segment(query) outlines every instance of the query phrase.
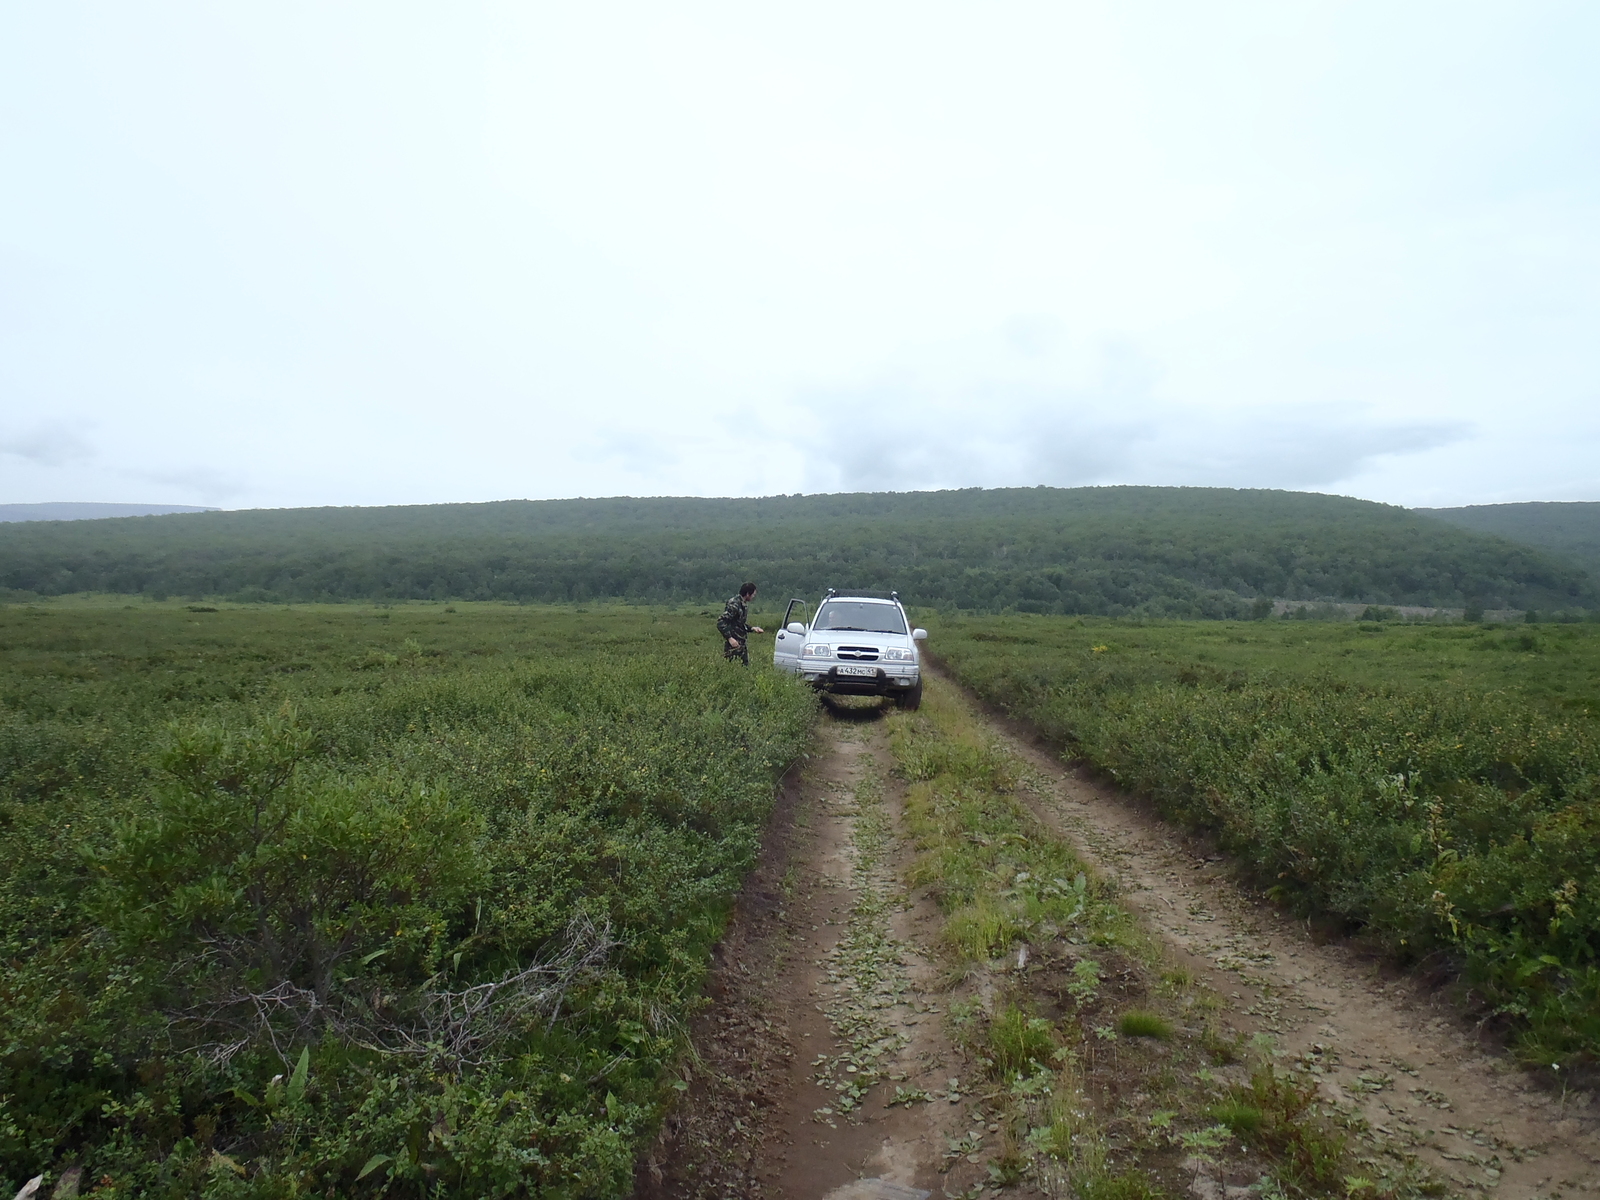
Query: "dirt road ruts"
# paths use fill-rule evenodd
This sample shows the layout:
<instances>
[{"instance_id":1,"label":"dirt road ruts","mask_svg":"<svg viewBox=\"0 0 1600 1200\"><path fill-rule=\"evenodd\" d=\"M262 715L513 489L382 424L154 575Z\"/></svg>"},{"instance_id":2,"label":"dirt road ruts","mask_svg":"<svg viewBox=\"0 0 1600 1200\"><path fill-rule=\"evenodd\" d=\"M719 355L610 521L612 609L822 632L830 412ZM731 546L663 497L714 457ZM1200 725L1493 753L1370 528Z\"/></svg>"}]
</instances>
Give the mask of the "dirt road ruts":
<instances>
[{"instance_id":1,"label":"dirt road ruts","mask_svg":"<svg viewBox=\"0 0 1600 1200\"><path fill-rule=\"evenodd\" d=\"M837 705L820 727L812 756L788 783L713 969L710 1006L695 1026L687 1095L640 1174L640 1197L771 1197L844 1200L862 1179L884 1180L879 1197L910 1196L909 1187L959 1196L984 1180L980 1167L948 1152L954 1140L983 1129L942 1015L962 992L941 990L932 944L940 919L930 900L913 898L898 882L909 853L896 831L901 791L890 772L879 712ZM1341 942L1321 944L1312 931L1239 886L1215 849L1158 818L1147 806L1060 760L1020 725L992 716L987 724L1023 768L1023 797L1041 820L1077 846L1199 982L1223 999L1225 1023L1244 1039L1270 1037L1278 1055L1317 1076L1328 1099L1363 1115L1380 1138L1421 1158L1461 1195L1492 1194L1512 1200L1600 1195L1600 1131L1589 1095L1542 1086L1464 1022L1444 999L1411 980L1386 977L1376 960ZM888 1107L896 1088L926 1092L934 1102Z\"/></svg>"},{"instance_id":2,"label":"dirt road ruts","mask_svg":"<svg viewBox=\"0 0 1600 1200\"><path fill-rule=\"evenodd\" d=\"M771 823L761 862L747 884L714 963L709 1010L695 1024L687 1093L639 1171L639 1200L738 1196L819 1200L832 1194L889 1199L942 1188L963 1191L979 1180L979 1166L945 1159L950 1137L966 1133L969 1105L940 1014L948 1001L925 943L939 921L931 900L913 901L898 881L908 853L895 829L900 791L890 774L879 708L831 704L809 759L788 783ZM890 1105L898 1087L936 1095L934 1103Z\"/></svg>"}]
</instances>

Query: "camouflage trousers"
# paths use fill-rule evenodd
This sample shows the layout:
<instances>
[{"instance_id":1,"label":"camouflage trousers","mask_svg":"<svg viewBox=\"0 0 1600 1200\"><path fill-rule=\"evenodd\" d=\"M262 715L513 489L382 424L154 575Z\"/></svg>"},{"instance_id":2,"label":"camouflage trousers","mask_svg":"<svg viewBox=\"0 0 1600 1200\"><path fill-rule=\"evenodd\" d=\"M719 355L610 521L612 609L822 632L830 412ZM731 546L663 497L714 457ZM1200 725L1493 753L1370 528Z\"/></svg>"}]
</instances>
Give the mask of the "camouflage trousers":
<instances>
[{"instance_id":1,"label":"camouflage trousers","mask_svg":"<svg viewBox=\"0 0 1600 1200\"><path fill-rule=\"evenodd\" d=\"M748 647L748 638L739 641L737 648L728 645L727 638L723 638L723 653L726 661L741 661L745 666L749 666Z\"/></svg>"}]
</instances>

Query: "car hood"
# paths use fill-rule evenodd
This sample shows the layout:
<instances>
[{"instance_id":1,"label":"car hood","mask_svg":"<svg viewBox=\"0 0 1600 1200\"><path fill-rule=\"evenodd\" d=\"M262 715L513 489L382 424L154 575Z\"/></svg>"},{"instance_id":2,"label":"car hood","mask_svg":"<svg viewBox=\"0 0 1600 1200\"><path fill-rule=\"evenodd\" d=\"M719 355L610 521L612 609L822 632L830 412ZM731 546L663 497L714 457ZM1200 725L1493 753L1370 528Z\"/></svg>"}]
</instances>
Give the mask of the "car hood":
<instances>
[{"instance_id":1,"label":"car hood","mask_svg":"<svg viewBox=\"0 0 1600 1200\"><path fill-rule=\"evenodd\" d=\"M805 642L814 644L875 646L881 648L909 646L913 644L913 639L908 634L901 634L840 630L813 630L807 632Z\"/></svg>"}]
</instances>

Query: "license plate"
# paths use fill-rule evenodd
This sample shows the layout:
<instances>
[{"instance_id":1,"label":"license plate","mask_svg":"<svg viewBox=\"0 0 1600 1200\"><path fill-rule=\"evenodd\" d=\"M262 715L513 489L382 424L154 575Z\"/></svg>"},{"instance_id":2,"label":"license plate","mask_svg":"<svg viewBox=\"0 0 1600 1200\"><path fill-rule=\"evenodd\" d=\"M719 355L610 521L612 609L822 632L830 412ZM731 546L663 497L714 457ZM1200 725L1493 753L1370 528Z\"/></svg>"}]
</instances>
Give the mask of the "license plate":
<instances>
[{"instance_id":1,"label":"license plate","mask_svg":"<svg viewBox=\"0 0 1600 1200\"><path fill-rule=\"evenodd\" d=\"M861 665L839 665L836 669L838 674L842 675L863 676L876 676L878 670L874 667Z\"/></svg>"}]
</instances>

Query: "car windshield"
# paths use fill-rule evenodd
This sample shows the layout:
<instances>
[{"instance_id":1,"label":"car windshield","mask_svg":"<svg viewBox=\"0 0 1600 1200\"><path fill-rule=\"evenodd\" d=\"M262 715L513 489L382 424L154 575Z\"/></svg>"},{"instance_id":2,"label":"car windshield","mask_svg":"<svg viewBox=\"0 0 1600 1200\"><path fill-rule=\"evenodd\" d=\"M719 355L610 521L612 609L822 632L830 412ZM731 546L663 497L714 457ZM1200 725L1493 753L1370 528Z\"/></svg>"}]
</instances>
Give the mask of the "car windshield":
<instances>
[{"instance_id":1,"label":"car windshield","mask_svg":"<svg viewBox=\"0 0 1600 1200\"><path fill-rule=\"evenodd\" d=\"M898 634L904 635L906 630L903 618L897 606L881 602L833 601L825 604L818 613L814 626L817 630L827 630Z\"/></svg>"}]
</instances>

